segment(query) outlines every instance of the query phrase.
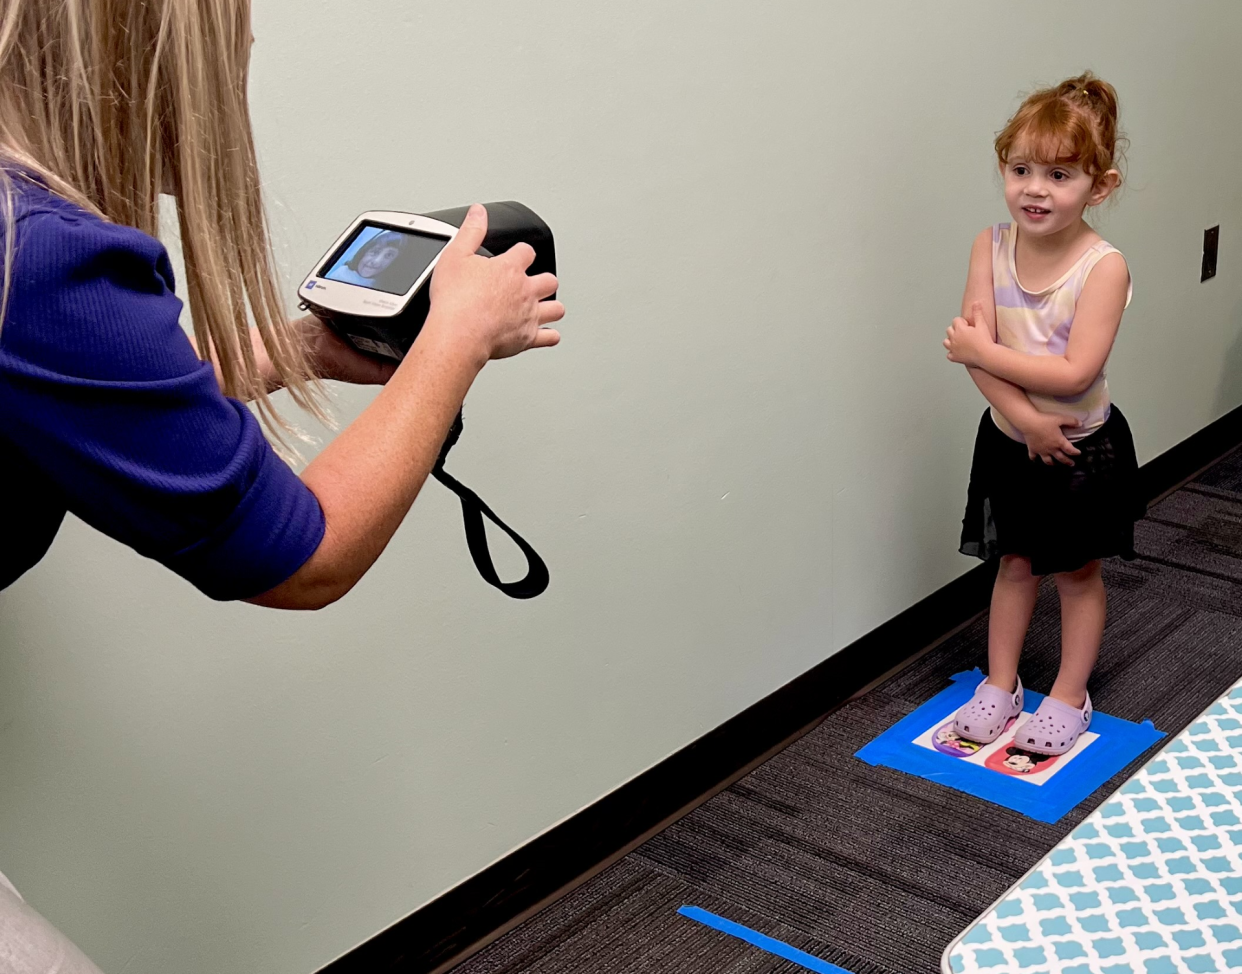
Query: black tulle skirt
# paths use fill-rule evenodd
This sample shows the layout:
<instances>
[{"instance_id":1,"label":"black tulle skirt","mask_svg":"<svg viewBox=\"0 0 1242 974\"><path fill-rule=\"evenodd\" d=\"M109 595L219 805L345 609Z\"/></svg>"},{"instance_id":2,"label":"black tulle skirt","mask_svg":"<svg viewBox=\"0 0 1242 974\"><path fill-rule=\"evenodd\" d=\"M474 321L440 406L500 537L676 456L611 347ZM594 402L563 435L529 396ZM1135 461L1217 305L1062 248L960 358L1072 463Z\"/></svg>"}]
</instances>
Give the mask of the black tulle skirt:
<instances>
[{"instance_id":1,"label":"black tulle skirt","mask_svg":"<svg viewBox=\"0 0 1242 974\"><path fill-rule=\"evenodd\" d=\"M1102 428L1073 444L1080 452L1073 467L1029 459L1026 446L1009 438L994 424L989 411L985 411L976 437L960 549L961 553L987 560L1007 555L1029 557L1034 575L1076 571L1094 560L1117 556L1128 559L1134 557L1134 523L1146 513L1137 474L1137 462L1131 430L1121 411L1114 406Z\"/></svg>"}]
</instances>

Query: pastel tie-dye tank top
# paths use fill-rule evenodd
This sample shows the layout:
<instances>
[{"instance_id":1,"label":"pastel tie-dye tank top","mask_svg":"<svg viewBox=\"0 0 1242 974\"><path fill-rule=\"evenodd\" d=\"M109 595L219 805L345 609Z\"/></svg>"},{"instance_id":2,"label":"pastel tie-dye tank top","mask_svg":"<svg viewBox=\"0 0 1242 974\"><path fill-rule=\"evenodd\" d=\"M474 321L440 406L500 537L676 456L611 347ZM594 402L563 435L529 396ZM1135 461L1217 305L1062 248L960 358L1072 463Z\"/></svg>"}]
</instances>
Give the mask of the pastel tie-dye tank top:
<instances>
[{"instance_id":1,"label":"pastel tie-dye tank top","mask_svg":"<svg viewBox=\"0 0 1242 974\"><path fill-rule=\"evenodd\" d=\"M1063 355L1066 351L1077 302L1088 275L1101 258L1118 250L1105 241L1099 241L1087 250L1057 282L1038 292L1031 292L1022 287L1017 276L1015 256L1016 235L1011 224L998 224L993 229L993 283L997 320L997 340L1005 346L1031 355ZM1076 396L1058 397L1028 392L1029 399L1041 412L1071 415L1080 420L1080 427L1065 430L1068 440L1081 439L1098 430L1107 420L1112 407L1104 368L1086 391ZM993 407L992 417L998 428L1013 439L1023 443L1024 437ZM1128 308L1132 294L1132 285L1125 304Z\"/></svg>"}]
</instances>

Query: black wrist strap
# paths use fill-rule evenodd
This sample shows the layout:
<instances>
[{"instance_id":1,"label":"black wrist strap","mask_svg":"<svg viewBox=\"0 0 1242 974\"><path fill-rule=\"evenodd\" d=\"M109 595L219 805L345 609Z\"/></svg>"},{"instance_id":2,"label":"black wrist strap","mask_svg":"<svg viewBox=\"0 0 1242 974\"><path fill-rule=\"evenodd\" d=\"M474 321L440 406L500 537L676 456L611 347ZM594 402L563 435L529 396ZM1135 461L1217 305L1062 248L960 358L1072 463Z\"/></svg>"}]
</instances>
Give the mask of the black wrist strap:
<instances>
[{"instance_id":1,"label":"black wrist strap","mask_svg":"<svg viewBox=\"0 0 1242 974\"><path fill-rule=\"evenodd\" d=\"M542 594L548 586L550 578L547 566L534 548L504 522L470 489L448 474L444 467L446 456L460 436L463 428L462 416L460 412L455 420L431 475L460 499L468 548L478 571L485 581L505 594L516 599L529 599ZM489 519L512 539L527 559L528 571L524 578L511 582L500 580L490 554L483 517Z\"/></svg>"}]
</instances>

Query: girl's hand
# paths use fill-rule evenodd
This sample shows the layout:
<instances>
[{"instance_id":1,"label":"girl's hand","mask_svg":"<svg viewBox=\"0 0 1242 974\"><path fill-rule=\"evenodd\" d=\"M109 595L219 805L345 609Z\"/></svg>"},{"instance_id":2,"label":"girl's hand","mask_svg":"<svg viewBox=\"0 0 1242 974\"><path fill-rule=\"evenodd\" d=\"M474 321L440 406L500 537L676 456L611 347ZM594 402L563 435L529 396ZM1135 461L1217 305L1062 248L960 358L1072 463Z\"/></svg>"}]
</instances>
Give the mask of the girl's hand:
<instances>
[{"instance_id":1,"label":"girl's hand","mask_svg":"<svg viewBox=\"0 0 1242 974\"><path fill-rule=\"evenodd\" d=\"M1038 458L1051 467L1055 461L1070 466L1075 466L1072 457L1081 453L1064 434L1064 428L1075 428L1081 425L1079 419L1066 415L1040 413L1022 426L1021 431L1025 438L1029 457L1032 461Z\"/></svg>"},{"instance_id":2,"label":"girl's hand","mask_svg":"<svg viewBox=\"0 0 1242 974\"><path fill-rule=\"evenodd\" d=\"M357 384L384 385L396 370L397 364L358 352L334 333L319 319L313 315L308 315L298 321L303 331L314 373L321 378Z\"/></svg>"},{"instance_id":3,"label":"girl's hand","mask_svg":"<svg viewBox=\"0 0 1242 974\"><path fill-rule=\"evenodd\" d=\"M971 320L958 316L947 330L947 336L943 344L947 351L947 357L950 361L970 367L980 367L986 347L995 344L986 323L981 303L975 302L972 307Z\"/></svg>"}]
</instances>

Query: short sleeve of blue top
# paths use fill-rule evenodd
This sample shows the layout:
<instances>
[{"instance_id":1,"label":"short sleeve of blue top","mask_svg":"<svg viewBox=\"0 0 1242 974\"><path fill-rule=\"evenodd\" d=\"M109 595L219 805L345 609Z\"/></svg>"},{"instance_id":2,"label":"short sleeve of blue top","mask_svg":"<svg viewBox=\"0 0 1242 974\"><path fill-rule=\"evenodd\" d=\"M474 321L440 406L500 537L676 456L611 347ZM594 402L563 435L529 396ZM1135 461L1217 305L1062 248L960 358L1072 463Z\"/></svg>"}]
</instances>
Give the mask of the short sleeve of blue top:
<instances>
[{"instance_id":1,"label":"short sleeve of blue top","mask_svg":"<svg viewBox=\"0 0 1242 974\"><path fill-rule=\"evenodd\" d=\"M166 251L156 240L134 229L110 224L18 179L14 261L7 307L0 329L0 510L5 511L4 542L0 543L0 589L8 585L44 555L67 510L104 533L170 568L215 600L242 599L267 591L292 575L318 547L325 527L316 497L270 448L249 408L222 395L211 367L199 360L178 322L181 309Z\"/></svg>"}]
</instances>

